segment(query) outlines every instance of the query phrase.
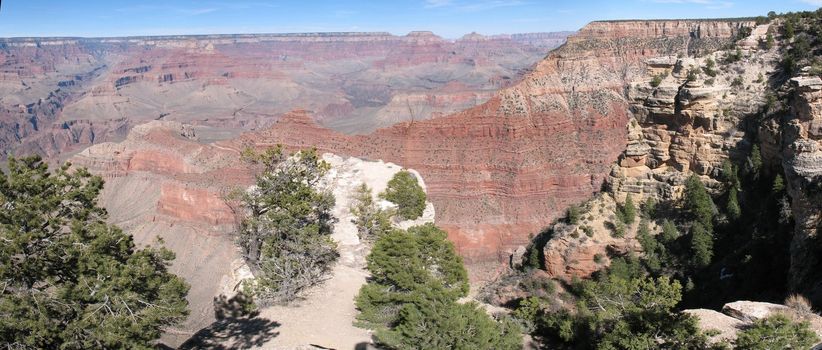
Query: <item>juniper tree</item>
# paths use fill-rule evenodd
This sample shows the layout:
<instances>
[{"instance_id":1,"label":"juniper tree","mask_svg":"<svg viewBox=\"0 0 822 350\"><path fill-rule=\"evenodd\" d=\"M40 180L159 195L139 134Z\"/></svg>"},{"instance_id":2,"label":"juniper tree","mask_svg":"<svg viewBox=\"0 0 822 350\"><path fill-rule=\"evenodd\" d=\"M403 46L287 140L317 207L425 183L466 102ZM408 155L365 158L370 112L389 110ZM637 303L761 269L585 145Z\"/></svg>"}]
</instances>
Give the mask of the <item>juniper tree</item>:
<instances>
[{"instance_id":1,"label":"juniper tree","mask_svg":"<svg viewBox=\"0 0 822 350\"><path fill-rule=\"evenodd\" d=\"M256 278L247 285L261 304L289 302L297 297L304 289L321 282L338 256L335 243L330 237L334 217L330 214L335 202L331 192L321 188L321 181L325 173L330 169L330 165L321 159L315 150L303 150L289 157L279 147L260 153L246 151L244 155L251 162L260 165L262 169L256 178L256 185L243 196L242 201L246 209L246 215L241 225L238 239L246 260Z\"/></svg>"},{"instance_id":2,"label":"juniper tree","mask_svg":"<svg viewBox=\"0 0 822 350\"><path fill-rule=\"evenodd\" d=\"M681 298L681 286L679 282L666 276L656 279L629 274L608 272L609 274L598 280L582 282L578 287L579 299L575 311L544 312L537 317L537 334L544 339L549 339L564 345L568 348L599 349L708 349L707 338L699 329L695 317L674 311Z\"/></svg>"},{"instance_id":3,"label":"juniper tree","mask_svg":"<svg viewBox=\"0 0 822 350\"><path fill-rule=\"evenodd\" d=\"M460 304L456 301L468 293L467 273L459 256L444 232L432 224L411 227L407 232L399 229L394 229L379 237L367 259L367 266L372 276L368 283L362 287L356 299L356 304L360 312L357 325L375 329L375 340L384 347L396 349L521 349L520 329L509 320L496 321L491 318L475 304Z\"/></svg>"},{"instance_id":4,"label":"juniper tree","mask_svg":"<svg viewBox=\"0 0 822 350\"><path fill-rule=\"evenodd\" d=\"M19 159L9 158L7 172L0 171L0 281L0 346L11 348L68 349L99 349L108 348L151 349L153 341L159 338L164 328L181 322L188 313L186 295L189 287L183 280L167 270L175 254L164 248L137 248L131 235L106 222L107 214L96 202L104 184L100 177L93 176L85 169L72 169L68 163L51 172L38 156Z\"/></svg>"},{"instance_id":5,"label":"juniper tree","mask_svg":"<svg viewBox=\"0 0 822 350\"><path fill-rule=\"evenodd\" d=\"M396 204L398 208L397 211L398 216L406 220L416 219L423 214L425 207L426 196L416 177L411 173L405 170L402 170L394 175L388 183L387 188L382 195L385 199Z\"/></svg>"}]
</instances>

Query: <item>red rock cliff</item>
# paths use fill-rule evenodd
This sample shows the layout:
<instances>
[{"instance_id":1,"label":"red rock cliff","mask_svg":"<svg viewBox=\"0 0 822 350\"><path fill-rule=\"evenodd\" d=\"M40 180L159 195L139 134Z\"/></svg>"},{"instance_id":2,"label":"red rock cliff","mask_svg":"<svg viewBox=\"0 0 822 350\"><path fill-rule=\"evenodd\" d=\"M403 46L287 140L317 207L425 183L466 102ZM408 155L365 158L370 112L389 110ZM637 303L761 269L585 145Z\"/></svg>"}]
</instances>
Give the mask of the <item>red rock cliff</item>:
<instances>
[{"instance_id":1,"label":"red rock cliff","mask_svg":"<svg viewBox=\"0 0 822 350\"><path fill-rule=\"evenodd\" d=\"M269 130L244 137L241 143L263 145L280 143L295 147L313 147L332 152L395 162L418 170L427 181L429 197L436 207L438 224L446 229L462 255L471 263L504 259L514 247L527 243L529 237L562 213L569 204L582 201L598 190L611 165L626 145L626 124L629 117L629 106L624 96L626 84L645 69L643 60L649 57L699 51L726 44L746 22L710 21L623 21L619 22L593 22L569 39L567 44L552 53L517 85L500 91L486 103L459 113L431 120L401 123L365 136L345 136L317 126L305 112L293 113L284 117Z\"/></svg>"}]
</instances>

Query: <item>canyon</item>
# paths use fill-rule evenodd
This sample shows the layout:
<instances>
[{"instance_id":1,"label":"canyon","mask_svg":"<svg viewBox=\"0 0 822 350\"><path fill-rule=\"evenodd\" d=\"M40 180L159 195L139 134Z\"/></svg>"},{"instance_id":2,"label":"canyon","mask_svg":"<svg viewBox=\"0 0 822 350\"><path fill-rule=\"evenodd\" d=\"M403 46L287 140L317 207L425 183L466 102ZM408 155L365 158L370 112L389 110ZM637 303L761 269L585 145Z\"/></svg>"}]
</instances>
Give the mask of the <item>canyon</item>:
<instances>
[{"instance_id":1,"label":"canyon","mask_svg":"<svg viewBox=\"0 0 822 350\"><path fill-rule=\"evenodd\" d=\"M749 20L651 20L591 22L578 32L487 37L473 34L451 42L424 31L400 37L382 33L254 35L89 39L0 39L0 148L10 154L38 153L86 167L106 180L102 201L113 221L135 236L140 244L153 244L158 236L179 256L173 268L196 287L189 295L193 314L183 329L169 331L166 341L177 345L211 320L211 297L231 291L245 273L232 240L238 216L227 197L231 190L251 185L255 171L240 159L241 151L282 145L292 151L310 147L345 158L387 162L416 170L424 182L436 224L447 231L476 283L492 280L542 231L574 205L588 201L587 213L611 214L624 198L670 201L681 198L686 178L695 173L710 191L720 192L723 162L744 159L752 150L751 135L757 134L764 162L782 166L796 223L791 248L791 290L805 291L814 302L821 298L814 245L821 217L819 180L822 175L822 79L807 74L791 79L784 93L792 102L782 121L771 120L759 125L746 124L745 119L768 107L769 82L777 75L778 48L762 50L758 47L771 28ZM591 275L608 263L595 257L611 251L641 253L633 226L624 238L613 238L601 216L583 221L593 227L591 235L580 235L581 225L558 225L542 252L546 277L567 281ZM726 59L738 52L736 61Z\"/></svg>"},{"instance_id":2,"label":"canyon","mask_svg":"<svg viewBox=\"0 0 822 350\"><path fill-rule=\"evenodd\" d=\"M402 37L385 33L352 33L228 35L104 38L0 38L0 147L5 153L20 154L37 153L54 158L68 155L92 144L124 138L130 127L151 120L177 121L197 126L204 136L207 130L213 139L233 137L242 132L267 126L281 114L297 108L310 109L322 124L347 133L363 133L404 120L421 120L471 107L488 99L495 91L516 81L549 50L561 44L569 33L544 33L486 36L473 33L456 40L447 40L428 32L413 32Z\"/></svg>"},{"instance_id":3,"label":"canyon","mask_svg":"<svg viewBox=\"0 0 822 350\"><path fill-rule=\"evenodd\" d=\"M102 199L113 220L130 232L143 244L149 244L159 235L179 256L174 268L195 285L231 286L239 274L231 234L237 219L224 197L232 188L250 185L254 174L238 156L245 148L266 148L280 144L291 150L313 147L324 152L370 160L381 160L417 170L426 183L428 197L437 213L435 222L446 230L466 262L474 282L493 278L516 249L528 244L530 238L562 214L569 205L585 201L602 188L629 142L629 120L633 118L632 103L626 96L626 88L633 81L648 78L647 59L663 56L689 55L702 50L713 50L733 42L739 28L753 24L743 21L636 21L632 22L594 22L569 38L567 44L552 52L518 82L493 94L485 103L452 114L421 120L409 120L365 134L348 134L323 125L323 115L303 109L291 111L236 137L214 137L215 128L204 123L156 120L133 126L123 141L101 143L71 156L71 162L103 176L108 182ZM189 324L172 343L179 343L210 318L210 300L221 288L197 288L189 295L193 308ZM574 268L577 275L584 275L591 267Z\"/></svg>"}]
</instances>

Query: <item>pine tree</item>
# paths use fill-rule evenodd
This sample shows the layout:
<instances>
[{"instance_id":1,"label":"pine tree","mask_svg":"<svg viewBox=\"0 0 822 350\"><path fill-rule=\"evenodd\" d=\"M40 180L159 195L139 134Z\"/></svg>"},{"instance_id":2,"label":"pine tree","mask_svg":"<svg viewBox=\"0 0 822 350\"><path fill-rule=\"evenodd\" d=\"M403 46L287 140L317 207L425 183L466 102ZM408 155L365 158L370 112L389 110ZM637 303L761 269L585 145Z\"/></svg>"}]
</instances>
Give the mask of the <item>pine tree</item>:
<instances>
[{"instance_id":1,"label":"pine tree","mask_svg":"<svg viewBox=\"0 0 822 350\"><path fill-rule=\"evenodd\" d=\"M660 235L660 240L665 244L672 242L679 237L679 233L676 226L673 222L669 220L664 220L662 227L662 232Z\"/></svg>"},{"instance_id":2,"label":"pine tree","mask_svg":"<svg viewBox=\"0 0 822 350\"><path fill-rule=\"evenodd\" d=\"M751 153L748 159L748 163L750 171L753 174L754 178L758 178L761 169L763 165L763 163L759 146L755 144L752 148Z\"/></svg>"},{"instance_id":3,"label":"pine tree","mask_svg":"<svg viewBox=\"0 0 822 350\"><path fill-rule=\"evenodd\" d=\"M163 248L137 249L132 237L117 227L106 223L107 213L97 205L97 198L103 187L103 180L84 169L71 169L68 163L52 173L38 156L19 159L9 158L7 172L0 171L0 238L0 278L4 282L0 294L0 337L0 343L16 348L61 349L93 349L112 348L151 349L165 327L180 323L188 313L186 297L188 285L180 278L167 271L175 254Z\"/></svg>"},{"instance_id":4,"label":"pine tree","mask_svg":"<svg viewBox=\"0 0 822 350\"><path fill-rule=\"evenodd\" d=\"M703 268L709 265L713 256L713 237L711 232L698 222L694 222L691 228L691 246L693 257L693 266L696 268Z\"/></svg>"},{"instance_id":5,"label":"pine tree","mask_svg":"<svg viewBox=\"0 0 822 350\"><path fill-rule=\"evenodd\" d=\"M696 175L692 175L686 180L685 199L685 206L693 217L705 228L712 229L714 213L716 209L710 196L701 181Z\"/></svg>"},{"instance_id":6,"label":"pine tree","mask_svg":"<svg viewBox=\"0 0 822 350\"><path fill-rule=\"evenodd\" d=\"M633 223L635 219L636 215L636 207L634 203L630 194L628 194L625 201L624 205L621 207L622 215L624 223L629 224Z\"/></svg>"},{"instance_id":7,"label":"pine tree","mask_svg":"<svg viewBox=\"0 0 822 350\"><path fill-rule=\"evenodd\" d=\"M778 194L782 192L785 188L784 180L782 176L778 174L774 179L774 181L772 187L772 193L774 194Z\"/></svg>"},{"instance_id":8,"label":"pine tree","mask_svg":"<svg viewBox=\"0 0 822 350\"><path fill-rule=\"evenodd\" d=\"M361 288L355 302L360 312L357 325L375 330L375 338L379 344L396 349L521 349L520 328L509 320L495 321L474 303L461 304L456 301L468 293L467 273L459 256L444 232L432 224L411 227L407 232L397 229L379 237L367 259L367 266L373 277Z\"/></svg>"}]
</instances>

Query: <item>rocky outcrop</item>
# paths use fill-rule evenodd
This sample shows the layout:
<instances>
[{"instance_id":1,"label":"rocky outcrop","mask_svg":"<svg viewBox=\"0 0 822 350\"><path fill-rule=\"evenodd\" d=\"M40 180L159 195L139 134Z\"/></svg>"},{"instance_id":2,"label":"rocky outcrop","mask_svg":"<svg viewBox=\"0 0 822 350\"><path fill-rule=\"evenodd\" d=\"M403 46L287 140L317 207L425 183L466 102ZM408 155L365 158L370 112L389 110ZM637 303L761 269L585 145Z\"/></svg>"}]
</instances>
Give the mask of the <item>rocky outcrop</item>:
<instances>
[{"instance_id":1,"label":"rocky outcrop","mask_svg":"<svg viewBox=\"0 0 822 350\"><path fill-rule=\"evenodd\" d=\"M746 117L761 111L766 104L767 80L774 72L779 56L776 50L760 51L755 48L740 51L742 55L736 63L726 58L748 41L757 40L768 32L768 24L757 26L750 37L745 39L738 45L726 45L722 50L712 51L700 57L679 57L668 55L645 60L645 73L629 84L627 93L634 119L629 125L628 147L610 173L609 184L616 193L670 200L680 197L685 179L692 174L700 175L709 188L717 188L722 163L728 159L736 160L748 153L752 145L745 138L746 133L753 131L742 122ZM709 35L707 39L730 34L728 25L710 25L702 28ZM703 52L715 46L697 47L689 43L689 51ZM623 28L639 35L649 35L641 28ZM681 31L680 24L662 30Z\"/></svg>"},{"instance_id":2,"label":"rocky outcrop","mask_svg":"<svg viewBox=\"0 0 822 350\"><path fill-rule=\"evenodd\" d=\"M543 248L544 266L548 276L555 279L570 283L576 278L587 278L609 265L611 258L641 253L642 248L636 238L637 224L627 225L622 234L617 233L614 218L617 208L616 200L609 194L601 194L588 201L580 210L580 218L578 223L557 223L551 227L549 232L545 233L551 236ZM652 233L659 231L653 224L649 229Z\"/></svg>"}]
</instances>

